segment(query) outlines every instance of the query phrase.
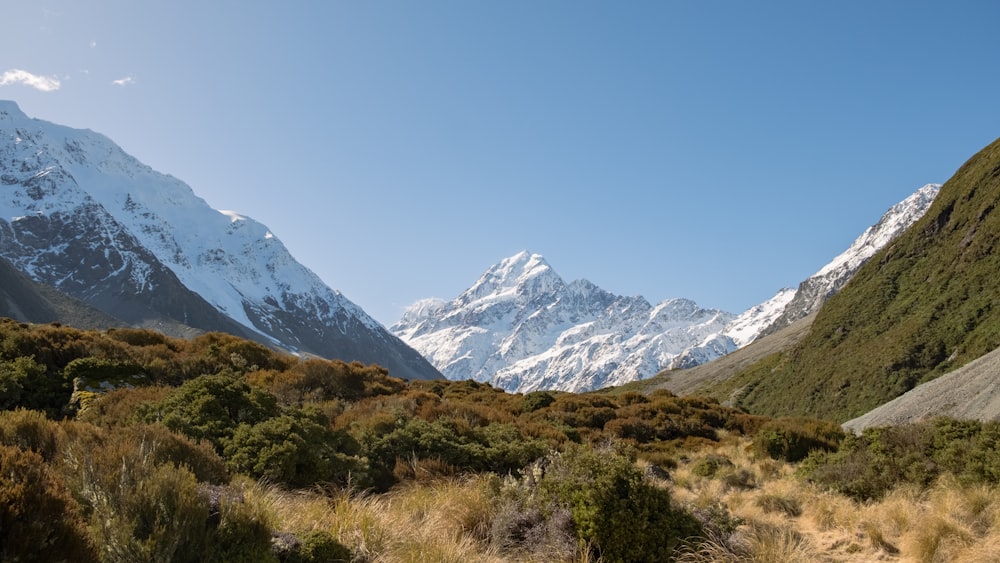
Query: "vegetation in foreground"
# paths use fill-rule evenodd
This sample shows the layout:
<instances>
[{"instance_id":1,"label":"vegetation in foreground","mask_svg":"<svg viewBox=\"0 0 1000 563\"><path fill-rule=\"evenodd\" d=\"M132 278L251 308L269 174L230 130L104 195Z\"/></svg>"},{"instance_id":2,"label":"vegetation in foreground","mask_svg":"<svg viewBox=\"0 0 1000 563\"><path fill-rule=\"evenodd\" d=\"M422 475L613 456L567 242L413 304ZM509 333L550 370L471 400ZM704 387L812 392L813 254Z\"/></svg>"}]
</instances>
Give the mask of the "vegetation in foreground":
<instances>
[{"instance_id":1,"label":"vegetation in foreground","mask_svg":"<svg viewBox=\"0 0 1000 563\"><path fill-rule=\"evenodd\" d=\"M400 381L376 366L283 356L248 341L214 333L185 342L140 329L89 331L0 322L0 560L95 561L751 561L994 560L1000 553L1000 498L994 484L1000 471L997 425L942 421L845 437L834 424L812 419L769 419L722 406L711 400L670 395L532 393L515 396L475 382Z\"/></svg>"}]
</instances>

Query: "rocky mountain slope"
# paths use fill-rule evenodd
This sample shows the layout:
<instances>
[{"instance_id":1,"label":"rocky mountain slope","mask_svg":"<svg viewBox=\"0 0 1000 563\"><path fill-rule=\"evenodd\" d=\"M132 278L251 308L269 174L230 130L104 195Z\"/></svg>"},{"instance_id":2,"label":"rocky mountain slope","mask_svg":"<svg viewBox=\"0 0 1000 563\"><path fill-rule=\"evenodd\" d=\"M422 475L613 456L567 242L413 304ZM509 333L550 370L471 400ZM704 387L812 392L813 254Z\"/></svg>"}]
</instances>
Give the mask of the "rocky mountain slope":
<instances>
[{"instance_id":1,"label":"rocky mountain slope","mask_svg":"<svg viewBox=\"0 0 1000 563\"><path fill-rule=\"evenodd\" d=\"M673 298L654 307L640 297L624 297L611 294L584 280L566 284L540 256L523 252L492 267L471 288L452 301L426 300L413 304L390 330L421 352L449 378L485 380L513 392L546 389L584 391L646 379L660 371L701 366L754 342L761 334L771 334L816 310L828 297L840 289L875 252L905 230L924 214L941 186L927 185L890 209L846 250L796 289L781 289L770 299L736 316L722 311L701 309L691 301ZM694 386L696 378L684 377L684 389ZM676 371L663 377L677 379Z\"/></svg>"},{"instance_id":2,"label":"rocky mountain slope","mask_svg":"<svg viewBox=\"0 0 1000 563\"><path fill-rule=\"evenodd\" d=\"M26 117L14 102L0 102L0 254L31 278L61 290L131 324L161 327L172 333L188 328L231 332L294 351L350 361L381 364L400 377L420 378L441 376L428 362L339 293L326 286L315 274L294 260L282 243L264 225L235 212L213 210L183 182L152 170L127 154L107 138L88 130L77 130Z\"/></svg>"},{"instance_id":3,"label":"rocky mountain slope","mask_svg":"<svg viewBox=\"0 0 1000 563\"><path fill-rule=\"evenodd\" d=\"M843 423L843 428L858 432L870 427L907 424L938 416L945 416L961 419L987 421L1000 419L1000 350L999 348L949 373L931 381L921 384L900 396L858 417Z\"/></svg>"},{"instance_id":4,"label":"rocky mountain slope","mask_svg":"<svg viewBox=\"0 0 1000 563\"><path fill-rule=\"evenodd\" d=\"M838 294L829 300L819 312L808 335L793 349L767 358L737 376L744 390L735 403L755 413L807 414L842 421L856 417L926 382L960 367L994 350L1000 342L1000 287L995 283L1000 269L1000 256L995 250L1000 241L1000 139L973 156L942 188L927 213L913 226L870 259Z\"/></svg>"},{"instance_id":5,"label":"rocky mountain slope","mask_svg":"<svg viewBox=\"0 0 1000 563\"><path fill-rule=\"evenodd\" d=\"M7 260L0 258L0 317L6 317L17 321L42 324L57 322L84 329L102 329L125 326L124 322L50 287L32 280L12 266Z\"/></svg>"}]
</instances>

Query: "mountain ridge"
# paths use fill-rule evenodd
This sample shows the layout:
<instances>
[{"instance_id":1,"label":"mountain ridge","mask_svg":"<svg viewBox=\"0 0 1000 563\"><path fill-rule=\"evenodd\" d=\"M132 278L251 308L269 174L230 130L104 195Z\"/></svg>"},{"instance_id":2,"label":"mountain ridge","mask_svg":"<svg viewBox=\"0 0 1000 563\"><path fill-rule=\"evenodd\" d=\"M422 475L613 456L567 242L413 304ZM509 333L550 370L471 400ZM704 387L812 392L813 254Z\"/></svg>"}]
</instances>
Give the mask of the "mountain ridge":
<instances>
[{"instance_id":1,"label":"mountain ridge","mask_svg":"<svg viewBox=\"0 0 1000 563\"><path fill-rule=\"evenodd\" d=\"M451 379L471 378L490 382L509 391L549 390L586 391L650 378L662 371L696 367L725 356L814 312L826 299L840 289L861 264L925 213L940 187L929 183L886 211L877 222L863 232L852 245L796 288L781 289L770 299L739 314L702 308L684 298L669 299L652 306L644 298L616 296L583 279L564 283L542 256L525 251L504 259L486 270L468 289L453 300L427 299L415 302L390 329L414 347Z\"/></svg>"},{"instance_id":2,"label":"mountain ridge","mask_svg":"<svg viewBox=\"0 0 1000 563\"><path fill-rule=\"evenodd\" d=\"M238 213L214 210L186 184L140 163L103 135L28 118L13 101L0 103L0 244L0 253L28 275L136 325L156 316L203 330L221 330L299 352L352 361L380 363L402 378L441 377L437 370L336 290L330 289L310 270L298 263L265 225Z\"/></svg>"},{"instance_id":3,"label":"mountain ridge","mask_svg":"<svg viewBox=\"0 0 1000 563\"><path fill-rule=\"evenodd\" d=\"M853 280L822 307L808 335L792 349L763 361L737 376L746 384L735 405L759 413L806 414L842 421L857 417L923 383L950 372L994 350L1000 342L1000 294L995 285L995 275L1000 269L1000 258L993 250L1000 242L1000 153L1000 138L966 161L941 189L930 208L921 219L859 269Z\"/></svg>"}]
</instances>

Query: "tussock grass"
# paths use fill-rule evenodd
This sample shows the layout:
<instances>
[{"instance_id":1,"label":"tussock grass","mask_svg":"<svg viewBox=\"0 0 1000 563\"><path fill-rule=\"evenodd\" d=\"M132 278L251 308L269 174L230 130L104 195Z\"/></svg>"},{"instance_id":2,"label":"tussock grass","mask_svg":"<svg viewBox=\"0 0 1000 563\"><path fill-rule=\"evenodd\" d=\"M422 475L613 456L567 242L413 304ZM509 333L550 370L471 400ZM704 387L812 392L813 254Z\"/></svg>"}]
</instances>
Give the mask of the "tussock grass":
<instances>
[{"instance_id":1,"label":"tussock grass","mask_svg":"<svg viewBox=\"0 0 1000 563\"><path fill-rule=\"evenodd\" d=\"M795 465L753 458L739 443L728 443L693 456L672 472L673 497L704 521L737 523L734 529L726 530L707 522L707 540L687 549L678 560L684 562L755 562L822 561L853 563L876 561L910 561L923 563L1000 561L1000 488L994 485L969 485L947 474L926 489L911 485L900 485L879 501L859 502L837 493L823 490L804 481L795 475ZM753 472L758 484L752 489L730 488L721 475L705 476L694 474L691 468L707 454L724 457L734 465L726 470ZM718 517L722 510L728 519Z\"/></svg>"},{"instance_id":2,"label":"tussock grass","mask_svg":"<svg viewBox=\"0 0 1000 563\"><path fill-rule=\"evenodd\" d=\"M1000 561L1000 488L988 485L969 485L949 476L942 477L930 489L901 485L878 501L860 502L809 484L795 474L796 465L756 458L746 440L727 439L680 462L667 478L655 479L657 486L668 488L674 502L693 513L705 526L705 537L684 549L677 560L696 563L712 561L753 562L833 562L856 563L874 561L955 562ZM352 550L356 561L387 562L434 561L507 562L577 561L591 563L593 555L587 546L577 546L576 551L554 550L540 541L531 552L522 544L511 546L497 539L496 530L511 518L532 518L504 501L502 478L483 476L475 477L443 477L428 481L414 481L383 494L335 491L288 492L277 488L257 486L246 494L266 506L277 528L299 534L313 530L326 531ZM692 469L707 454L728 460L722 470L706 476ZM754 487L732 486L730 475L752 475Z\"/></svg>"}]
</instances>

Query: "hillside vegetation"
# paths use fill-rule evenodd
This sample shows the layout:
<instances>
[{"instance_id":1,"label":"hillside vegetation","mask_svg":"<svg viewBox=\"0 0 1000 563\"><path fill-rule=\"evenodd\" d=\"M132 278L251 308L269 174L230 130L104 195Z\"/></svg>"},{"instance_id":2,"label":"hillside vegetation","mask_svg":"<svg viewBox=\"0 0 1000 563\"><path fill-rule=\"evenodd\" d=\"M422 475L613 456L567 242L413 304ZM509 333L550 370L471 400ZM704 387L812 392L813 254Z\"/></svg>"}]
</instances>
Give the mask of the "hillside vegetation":
<instances>
[{"instance_id":1,"label":"hillside vegetation","mask_svg":"<svg viewBox=\"0 0 1000 563\"><path fill-rule=\"evenodd\" d=\"M1000 473L1000 432L994 424L942 422L846 437L836 424L815 419L758 417L705 398L678 397L666 391L605 395L538 392L514 395L473 381L403 381L377 366L287 356L242 339L214 332L186 341L139 329L88 330L0 321L0 560L325 562L482 561L580 562L667 561L870 561L898 555L921 561L990 561L1000 553L1000 496L991 484Z\"/></svg>"},{"instance_id":2,"label":"hillside vegetation","mask_svg":"<svg viewBox=\"0 0 1000 563\"><path fill-rule=\"evenodd\" d=\"M920 383L928 381L973 360L1000 346L1000 286L995 282L1000 268L1000 253L996 252L1000 233L1000 139L973 156L944 186L924 217L859 270L843 290L829 300L819 312L808 335L794 348L769 356L719 386L738 392L735 404L752 412L763 414L806 414L844 422L900 395Z\"/></svg>"}]
</instances>

